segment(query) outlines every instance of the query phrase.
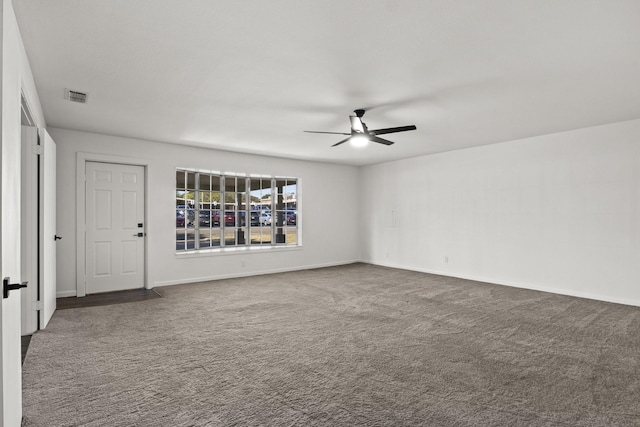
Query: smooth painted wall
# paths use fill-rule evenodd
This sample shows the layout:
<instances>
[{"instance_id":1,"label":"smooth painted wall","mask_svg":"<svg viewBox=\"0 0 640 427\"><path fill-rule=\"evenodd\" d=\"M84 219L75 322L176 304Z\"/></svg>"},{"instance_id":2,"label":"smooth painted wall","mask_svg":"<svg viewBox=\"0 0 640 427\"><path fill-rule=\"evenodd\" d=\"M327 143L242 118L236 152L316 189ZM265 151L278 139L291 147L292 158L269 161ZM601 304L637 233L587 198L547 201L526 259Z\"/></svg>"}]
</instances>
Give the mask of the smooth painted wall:
<instances>
[{"instance_id":1,"label":"smooth painted wall","mask_svg":"<svg viewBox=\"0 0 640 427\"><path fill-rule=\"evenodd\" d=\"M630 121L363 167L361 171L361 186L363 259L372 263L610 301L640 306L640 120Z\"/></svg>"},{"instance_id":2,"label":"smooth painted wall","mask_svg":"<svg viewBox=\"0 0 640 427\"><path fill-rule=\"evenodd\" d=\"M53 128L48 128L57 146L57 231L64 238L58 242L57 267L58 296L71 296L76 294L76 158L78 152L137 158L147 162L147 283L149 287L231 277L334 265L358 261L362 256L356 219L359 212L358 203L359 172L357 167L243 154ZM292 250L259 250L189 256L177 255L175 249L175 172L178 167L252 174L291 176L299 178L300 220L303 247Z\"/></svg>"}]
</instances>

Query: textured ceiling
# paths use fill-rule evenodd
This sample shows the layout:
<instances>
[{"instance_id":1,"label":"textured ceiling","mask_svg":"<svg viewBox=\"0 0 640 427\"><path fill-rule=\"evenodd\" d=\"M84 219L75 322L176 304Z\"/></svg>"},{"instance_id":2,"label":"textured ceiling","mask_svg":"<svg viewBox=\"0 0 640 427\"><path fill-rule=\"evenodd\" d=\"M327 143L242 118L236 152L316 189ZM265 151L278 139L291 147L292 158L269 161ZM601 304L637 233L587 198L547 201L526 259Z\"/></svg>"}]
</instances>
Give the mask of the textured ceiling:
<instances>
[{"instance_id":1,"label":"textured ceiling","mask_svg":"<svg viewBox=\"0 0 640 427\"><path fill-rule=\"evenodd\" d=\"M363 165L620 121L640 118L640 1L533 0L433 1L296 0L248 1L178 0L13 0L16 14L48 126L244 152L357 165ZM338 135L306 134L302 130L349 131L349 116L355 108L368 108L364 120L370 129L416 124L418 131L385 135L397 144L387 147L375 143L360 149L346 144L333 148L329 147L342 138ZM77 104L64 100L64 88L89 92L88 104Z\"/></svg>"}]
</instances>

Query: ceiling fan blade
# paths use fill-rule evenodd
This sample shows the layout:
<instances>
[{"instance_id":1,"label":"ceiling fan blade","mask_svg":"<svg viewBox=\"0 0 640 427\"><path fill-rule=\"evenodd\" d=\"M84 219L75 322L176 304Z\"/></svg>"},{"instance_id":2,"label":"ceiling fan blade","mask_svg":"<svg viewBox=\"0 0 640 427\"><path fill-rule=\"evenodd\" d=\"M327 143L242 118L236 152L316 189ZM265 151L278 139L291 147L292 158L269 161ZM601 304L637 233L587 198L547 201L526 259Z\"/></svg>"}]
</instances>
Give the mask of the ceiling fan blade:
<instances>
[{"instance_id":1,"label":"ceiling fan blade","mask_svg":"<svg viewBox=\"0 0 640 427\"><path fill-rule=\"evenodd\" d=\"M332 145L331 147L334 147L344 143L348 141L351 137L345 139L341 141L340 141L337 143Z\"/></svg>"},{"instance_id":2,"label":"ceiling fan blade","mask_svg":"<svg viewBox=\"0 0 640 427\"><path fill-rule=\"evenodd\" d=\"M371 135L370 136L370 141L375 142L389 146L394 144L394 142Z\"/></svg>"},{"instance_id":3,"label":"ceiling fan blade","mask_svg":"<svg viewBox=\"0 0 640 427\"><path fill-rule=\"evenodd\" d=\"M415 130L417 129L415 125L411 125L409 126L405 126L397 127L372 130L368 132L373 135L378 135L392 133L408 131Z\"/></svg>"},{"instance_id":4,"label":"ceiling fan blade","mask_svg":"<svg viewBox=\"0 0 640 427\"><path fill-rule=\"evenodd\" d=\"M328 134L346 135L352 135L349 133L335 132L317 131L305 131L303 132L310 133Z\"/></svg>"}]
</instances>

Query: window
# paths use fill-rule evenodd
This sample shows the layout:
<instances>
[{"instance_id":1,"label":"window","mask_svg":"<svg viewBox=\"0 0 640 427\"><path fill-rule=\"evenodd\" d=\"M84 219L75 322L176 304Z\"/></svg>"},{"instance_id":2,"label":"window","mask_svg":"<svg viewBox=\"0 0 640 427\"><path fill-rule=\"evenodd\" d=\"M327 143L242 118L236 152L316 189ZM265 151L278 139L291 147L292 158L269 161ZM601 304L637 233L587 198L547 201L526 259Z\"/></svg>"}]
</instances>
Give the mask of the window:
<instances>
[{"instance_id":1,"label":"window","mask_svg":"<svg viewBox=\"0 0 640 427\"><path fill-rule=\"evenodd\" d=\"M176 173L176 250L179 252L219 248L261 246L297 246L299 241L297 201L298 193L298 182L297 178L248 176L237 174L224 174L200 172L178 169Z\"/></svg>"}]
</instances>

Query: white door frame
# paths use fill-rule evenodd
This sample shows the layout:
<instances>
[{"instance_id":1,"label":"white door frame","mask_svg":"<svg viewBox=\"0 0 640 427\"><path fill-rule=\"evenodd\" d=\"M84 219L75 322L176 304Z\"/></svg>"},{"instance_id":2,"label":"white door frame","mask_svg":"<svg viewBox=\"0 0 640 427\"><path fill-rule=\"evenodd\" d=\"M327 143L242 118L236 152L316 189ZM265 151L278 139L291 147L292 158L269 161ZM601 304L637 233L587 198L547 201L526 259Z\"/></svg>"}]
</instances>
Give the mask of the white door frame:
<instances>
[{"instance_id":1,"label":"white door frame","mask_svg":"<svg viewBox=\"0 0 640 427\"><path fill-rule=\"evenodd\" d=\"M85 229L86 223L86 195L85 191L86 181L86 162L97 162L130 165L143 166L145 170L144 177L145 199L144 198L145 209L144 216L145 230L149 231L148 222L148 175L149 161L145 159L83 152L78 152L76 159L76 297L82 297L86 296L86 237ZM144 239L145 248L144 263L144 288L149 289L148 274L148 250L147 239Z\"/></svg>"},{"instance_id":2,"label":"white door frame","mask_svg":"<svg viewBox=\"0 0 640 427\"><path fill-rule=\"evenodd\" d=\"M31 142L37 142L38 130L37 126L22 126L22 177L21 182L22 200L21 229L22 235L21 260L23 280L27 280L30 286L22 290L22 324L21 335L33 334L37 329L37 315L38 307L37 288L39 284L38 269L38 244L37 237L39 224L38 223L37 200L39 196L38 189L37 151L39 146L32 146Z\"/></svg>"}]
</instances>

